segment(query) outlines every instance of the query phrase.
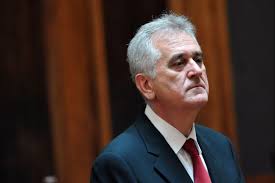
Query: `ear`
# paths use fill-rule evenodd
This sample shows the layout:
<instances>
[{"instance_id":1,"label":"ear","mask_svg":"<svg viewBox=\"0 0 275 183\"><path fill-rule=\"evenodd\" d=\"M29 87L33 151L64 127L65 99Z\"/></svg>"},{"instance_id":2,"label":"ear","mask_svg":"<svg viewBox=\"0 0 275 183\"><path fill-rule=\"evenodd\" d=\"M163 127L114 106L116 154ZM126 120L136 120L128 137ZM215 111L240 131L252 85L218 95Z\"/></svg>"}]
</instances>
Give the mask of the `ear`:
<instances>
[{"instance_id":1,"label":"ear","mask_svg":"<svg viewBox=\"0 0 275 183\"><path fill-rule=\"evenodd\" d=\"M151 78L150 78L147 76L141 73L140 73L135 76L135 82L136 86L142 95L148 100L153 100L155 97L155 93L152 86L152 82Z\"/></svg>"}]
</instances>

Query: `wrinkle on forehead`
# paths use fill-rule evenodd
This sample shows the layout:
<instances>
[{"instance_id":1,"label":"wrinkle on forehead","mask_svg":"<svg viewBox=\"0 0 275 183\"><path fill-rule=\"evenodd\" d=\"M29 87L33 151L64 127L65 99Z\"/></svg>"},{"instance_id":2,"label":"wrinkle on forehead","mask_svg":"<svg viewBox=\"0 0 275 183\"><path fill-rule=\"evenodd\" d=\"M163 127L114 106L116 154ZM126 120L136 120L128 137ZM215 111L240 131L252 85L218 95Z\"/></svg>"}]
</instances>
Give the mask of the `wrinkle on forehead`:
<instances>
[{"instance_id":1,"label":"wrinkle on forehead","mask_svg":"<svg viewBox=\"0 0 275 183\"><path fill-rule=\"evenodd\" d=\"M189 48L192 49L196 49L196 51L201 52L201 49L195 37L181 30L177 31L173 30L163 30L165 31L161 31L154 33L152 37L153 43L156 49L158 49L161 53L161 59L172 56L170 54L178 53L183 51Z\"/></svg>"}]
</instances>

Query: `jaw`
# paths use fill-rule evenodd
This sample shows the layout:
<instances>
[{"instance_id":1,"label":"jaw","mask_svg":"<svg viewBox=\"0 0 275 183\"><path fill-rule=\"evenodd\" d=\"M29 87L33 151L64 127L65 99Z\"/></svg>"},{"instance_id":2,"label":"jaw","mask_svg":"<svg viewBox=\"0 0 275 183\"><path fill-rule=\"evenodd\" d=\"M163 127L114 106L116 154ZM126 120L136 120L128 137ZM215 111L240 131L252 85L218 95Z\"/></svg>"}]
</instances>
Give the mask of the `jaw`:
<instances>
[{"instance_id":1,"label":"jaw","mask_svg":"<svg viewBox=\"0 0 275 183\"><path fill-rule=\"evenodd\" d=\"M192 96L186 97L184 102L186 107L189 108L201 110L200 109L207 104L208 100L208 95L205 91L205 93L200 93Z\"/></svg>"},{"instance_id":2,"label":"jaw","mask_svg":"<svg viewBox=\"0 0 275 183\"><path fill-rule=\"evenodd\" d=\"M197 111L198 112L207 104L208 100L208 95L204 93L202 94L198 94L194 96L190 97L174 96L170 98L167 98L163 100L155 100L150 102L152 105L160 111L169 113L173 113L176 115L178 115L184 111L187 112L187 111L191 112L191 111L195 112Z\"/></svg>"}]
</instances>

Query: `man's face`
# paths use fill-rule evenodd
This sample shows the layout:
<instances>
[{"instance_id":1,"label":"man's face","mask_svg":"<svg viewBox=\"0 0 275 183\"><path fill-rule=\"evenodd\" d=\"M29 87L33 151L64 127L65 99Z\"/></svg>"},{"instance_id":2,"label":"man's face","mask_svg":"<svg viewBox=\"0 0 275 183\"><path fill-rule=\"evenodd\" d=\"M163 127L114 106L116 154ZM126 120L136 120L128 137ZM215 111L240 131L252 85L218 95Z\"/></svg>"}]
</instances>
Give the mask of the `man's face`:
<instances>
[{"instance_id":1,"label":"man's face","mask_svg":"<svg viewBox=\"0 0 275 183\"><path fill-rule=\"evenodd\" d=\"M184 32L179 32L175 34L164 34L158 35L158 39L153 38L155 47L160 51L162 55L156 66L156 77L152 81L153 86L155 94L155 100L159 106L172 107L182 107L195 108L199 109L208 101L208 97L209 87L207 78L206 69L202 59L202 52L200 47L197 41L192 37Z\"/></svg>"}]
</instances>

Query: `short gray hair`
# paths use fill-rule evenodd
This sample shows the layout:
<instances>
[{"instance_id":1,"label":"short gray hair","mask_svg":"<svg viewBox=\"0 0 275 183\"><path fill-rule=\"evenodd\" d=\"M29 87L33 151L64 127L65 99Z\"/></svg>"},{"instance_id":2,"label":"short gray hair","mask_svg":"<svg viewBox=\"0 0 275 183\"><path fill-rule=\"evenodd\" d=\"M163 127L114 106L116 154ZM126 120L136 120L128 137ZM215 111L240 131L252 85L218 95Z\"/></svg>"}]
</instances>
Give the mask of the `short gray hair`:
<instances>
[{"instance_id":1,"label":"short gray hair","mask_svg":"<svg viewBox=\"0 0 275 183\"><path fill-rule=\"evenodd\" d=\"M171 31L183 31L195 38L195 28L192 23L188 19L188 18L182 15L178 15L172 13L168 14L164 14L148 23L145 24L140 27L135 35L129 44L127 52L127 60L129 64L130 71L132 80L135 82L135 78L136 74L140 73L144 73L153 78L156 76L155 69L156 62L161 58L161 54L159 50L155 48L152 39L153 34L158 32Z\"/></svg>"}]
</instances>

